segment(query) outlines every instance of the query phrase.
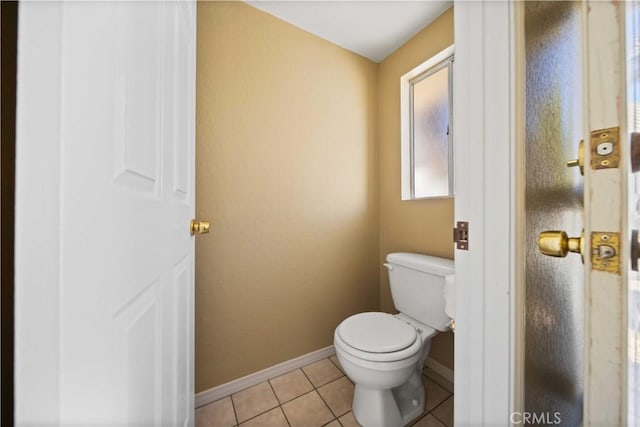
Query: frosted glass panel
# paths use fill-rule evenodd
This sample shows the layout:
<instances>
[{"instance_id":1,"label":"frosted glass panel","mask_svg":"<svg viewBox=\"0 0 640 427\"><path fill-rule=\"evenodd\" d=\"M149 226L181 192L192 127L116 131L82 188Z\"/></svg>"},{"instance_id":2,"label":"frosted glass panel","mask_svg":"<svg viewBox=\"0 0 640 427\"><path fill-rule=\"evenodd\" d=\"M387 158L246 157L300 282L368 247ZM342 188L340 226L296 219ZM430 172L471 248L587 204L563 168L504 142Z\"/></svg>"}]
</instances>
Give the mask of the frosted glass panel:
<instances>
[{"instance_id":1,"label":"frosted glass panel","mask_svg":"<svg viewBox=\"0 0 640 427\"><path fill-rule=\"evenodd\" d=\"M525 412L546 418L552 425L558 417L562 426L580 426L582 422L583 402L584 341L583 284L584 268L579 256L560 259L542 255L537 249L537 235L544 230L565 230L571 236L580 235L583 225L583 178L576 169L566 167L565 160L575 158L579 142L583 137L582 60L581 5L577 2L526 1L525 6L526 89L525 192L526 220L526 294L524 402Z\"/></svg>"},{"instance_id":2,"label":"frosted glass panel","mask_svg":"<svg viewBox=\"0 0 640 427\"><path fill-rule=\"evenodd\" d=\"M449 123L449 67L445 68L413 84L413 132L414 198L450 195L449 186L449 137L448 133Z\"/></svg>"}]
</instances>

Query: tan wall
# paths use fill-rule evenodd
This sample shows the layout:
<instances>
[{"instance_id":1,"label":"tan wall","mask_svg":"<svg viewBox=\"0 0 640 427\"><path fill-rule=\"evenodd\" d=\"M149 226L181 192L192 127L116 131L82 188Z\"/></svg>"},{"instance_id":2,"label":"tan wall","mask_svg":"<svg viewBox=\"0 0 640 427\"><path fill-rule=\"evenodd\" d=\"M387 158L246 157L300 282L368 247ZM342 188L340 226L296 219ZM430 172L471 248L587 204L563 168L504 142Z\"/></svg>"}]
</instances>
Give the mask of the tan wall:
<instances>
[{"instance_id":1,"label":"tan wall","mask_svg":"<svg viewBox=\"0 0 640 427\"><path fill-rule=\"evenodd\" d=\"M378 133L379 137L380 197L380 266L387 253L401 251L423 253L453 259L452 233L454 214L454 202L453 198L411 201L401 201L400 162L400 77L453 43L453 8L451 8L382 62L379 66L378 98L379 104ZM453 369L453 338L451 333L436 335L432 345L431 357L448 367ZM386 311L395 311L391 297L386 269L379 267L381 310Z\"/></svg>"},{"instance_id":2,"label":"tan wall","mask_svg":"<svg viewBox=\"0 0 640 427\"><path fill-rule=\"evenodd\" d=\"M211 234L196 239L196 388L198 392L332 344L334 327L351 313L379 309L378 247L377 80L378 65L242 3L198 2L197 93L197 217L212 220Z\"/></svg>"}]
</instances>

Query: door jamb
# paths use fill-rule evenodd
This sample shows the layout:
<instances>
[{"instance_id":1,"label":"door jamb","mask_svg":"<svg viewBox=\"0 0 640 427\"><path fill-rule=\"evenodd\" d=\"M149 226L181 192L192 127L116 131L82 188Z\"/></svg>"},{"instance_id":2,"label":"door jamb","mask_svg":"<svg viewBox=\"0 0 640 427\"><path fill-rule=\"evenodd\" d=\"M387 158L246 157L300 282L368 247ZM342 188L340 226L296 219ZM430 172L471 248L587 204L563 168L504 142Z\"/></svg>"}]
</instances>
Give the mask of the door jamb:
<instances>
[{"instance_id":1,"label":"door jamb","mask_svg":"<svg viewBox=\"0 0 640 427\"><path fill-rule=\"evenodd\" d=\"M517 339L520 327L516 317L519 300L516 278L520 277L516 269L517 258L521 252L516 245L518 209L516 160L522 161L513 142L518 134L516 103L516 61L517 41L514 30L517 10L512 2L473 2L455 1L455 36L457 68L454 78L454 103L456 182L455 221L469 221L469 251L455 251L457 292L455 349L455 398L454 412L456 425L513 425L511 414L521 409L518 374L522 367L516 362L523 351Z\"/></svg>"}]
</instances>

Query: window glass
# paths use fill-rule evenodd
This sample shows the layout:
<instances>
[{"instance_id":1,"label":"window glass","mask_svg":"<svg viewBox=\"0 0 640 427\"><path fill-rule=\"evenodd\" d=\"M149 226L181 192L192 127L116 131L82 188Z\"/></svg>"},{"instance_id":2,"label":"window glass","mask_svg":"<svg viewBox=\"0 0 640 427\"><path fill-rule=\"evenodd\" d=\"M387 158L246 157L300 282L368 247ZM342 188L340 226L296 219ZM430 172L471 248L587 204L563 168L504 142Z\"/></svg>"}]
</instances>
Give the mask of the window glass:
<instances>
[{"instance_id":1,"label":"window glass","mask_svg":"<svg viewBox=\"0 0 640 427\"><path fill-rule=\"evenodd\" d=\"M449 133L449 114L450 110L449 89L449 65L427 76L421 76L412 81L412 144L413 194L414 198L419 198L450 195L450 184L449 161L450 154Z\"/></svg>"},{"instance_id":2,"label":"window glass","mask_svg":"<svg viewBox=\"0 0 640 427\"><path fill-rule=\"evenodd\" d=\"M454 49L453 44L400 77L401 155L401 200L407 200L440 197L450 197L454 196L452 100Z\"/></svg>"}]
</instances>

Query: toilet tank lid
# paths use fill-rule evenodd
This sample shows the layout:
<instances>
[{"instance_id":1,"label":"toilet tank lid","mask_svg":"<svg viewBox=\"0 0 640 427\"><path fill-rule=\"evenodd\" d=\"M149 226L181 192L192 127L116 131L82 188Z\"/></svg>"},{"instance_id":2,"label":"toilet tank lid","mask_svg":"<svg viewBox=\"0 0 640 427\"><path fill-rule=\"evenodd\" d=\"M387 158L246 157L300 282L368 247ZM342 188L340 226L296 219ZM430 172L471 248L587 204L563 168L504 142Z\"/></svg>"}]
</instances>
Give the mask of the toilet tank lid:
<instances>
[{"instance_id":1,"label":"toilet tank lid","mask_svg":"<svg viewBox=\"0 0 640 427\"><path fill-rule=\"evenodd\" d=\"M386 260L388 263L402 266L424 272L444 276L454 273L454 261L452 260L427 255L414 253L392 253L387 255Z\"/></svg>"}]
</instances>

